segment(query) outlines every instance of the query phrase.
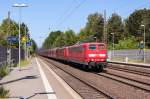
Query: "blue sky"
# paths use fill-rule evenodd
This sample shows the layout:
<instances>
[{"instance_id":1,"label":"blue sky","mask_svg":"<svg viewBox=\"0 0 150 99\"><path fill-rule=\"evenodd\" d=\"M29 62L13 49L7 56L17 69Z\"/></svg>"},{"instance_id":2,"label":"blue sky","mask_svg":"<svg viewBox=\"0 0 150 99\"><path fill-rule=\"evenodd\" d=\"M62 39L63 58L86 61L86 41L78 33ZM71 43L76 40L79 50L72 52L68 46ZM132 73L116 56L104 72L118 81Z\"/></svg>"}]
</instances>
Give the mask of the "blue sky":
<instances>
[{"instance_id":1,"label":"blue sky","mask_svg":"<svg viewBox=\"0 0 150 99\"><path fill-rule=\"evenodd\" d=\"M105 8L107 12L107 18L109 18L110 17L112 13L116 12L117 13L124 18L125 18L136 9L145 8L150 8L150 1L148 0L0 0L0 23L1 23L3 19L7 17L7 14L10 9L11 13L11 18L17 22L18 22L19 17L19 11L17 8L13 8L12 5L15 3L24 3L28 4L29 7L25 8L22 9L22 21L26 23L28 26L30 30L31 36L36 42L40 47L41 45L44 40L50 31L52 31L59 30L64 31L68 29L72 29L76 32L79 32L82 27L84 27L87 21L87 16L92 13L97 12L102 13Z\"/></svg>"}]
</instances>

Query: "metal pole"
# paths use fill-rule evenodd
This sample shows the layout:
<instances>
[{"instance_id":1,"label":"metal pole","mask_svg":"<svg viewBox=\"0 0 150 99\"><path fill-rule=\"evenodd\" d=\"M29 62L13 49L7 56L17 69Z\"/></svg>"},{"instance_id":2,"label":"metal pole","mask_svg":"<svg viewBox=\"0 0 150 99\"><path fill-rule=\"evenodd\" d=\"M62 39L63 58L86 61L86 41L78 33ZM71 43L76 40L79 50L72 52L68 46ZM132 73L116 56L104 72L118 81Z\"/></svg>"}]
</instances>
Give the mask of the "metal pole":
<instances>
[{"instance_id":1,"label":"metal pole","mask_svg":"<svg viewBox=\"0 0 150 99\"><path fill-rule=\"evenodd\" d=\"M13 7L18 7L19 8L19 70L21 70L20 61L21 55L20 57L21 52L20 54L21 50L21 47L20 49L21 44L20 43L21 43L20 38L21 40L21 33L20 35L21 30L20 32L21 19L21 8L24 7L29 7L25 4L14 4Z\"/></svg>"},{"instance_id":2,"label":"metal pole","mask_svg":"<svg viewBox=\"0 0 150 99\"><path fill-rule=\"evenodd\" d=\"M106 10L104 10L104 28L103 33L104 31L103 35L104 37L103 42L107 43L107 35L106 31L107 33L106 26Z\"/></svg>"},{"instance_id":3,"label":"metal pole","mask_svg":"<svg viewBox=\"0 0 150 99\"><path fill-rule=\"evenodd\" d=\"M20 59L20 53L21 51L20 46L21 46L20 42L21 36L20 31L21 19L21 7L19 7L19 70L21 70Z\"/></svg>"},{"instance_id":4,"label":"metal pole","mask_svg":"<svg viewBox=\"0 0 150 99\"><path fill-rule=\"evenodd\" d=\"M9 44L9 61L10 71L11 69L11 41ZM11 36L10 30L11 28L11 24L10 20L11 22L10 15L10 10L8 13L9 25L9 34L7 34Z\"/></svg>"},{"instance_id":5,"label":"metal pole","mask_svg":"<svg viewBox=\"0 0 150 99\"><path fill-rule=\"evenodd\" d=\"M7 41L7 65L10 66L11 56L11 47L10 42ZM7 37L11 36L10 35L10 11L8 11L8 26Z\"/></svg>"},{"instance_id":6,"label":"metal pole","mask_svg":"<svg viewBox=\"0 0 150 99\"><path fill-rule=\"evenodd\" d=\"M28 59L28 46L27 48L27 61Z\"/></svg>"},{"instance_id":7,"label":"metal pole","mask_svg":"<svg viewBox=\"0 0 150 99\"><path fill-rule=\"evenodd\" d=\"M146 61L145 56L145 24L144 26L144 54L143 52L144 56L144 62L145 64L145 59Z\"/></svg>"},{"instance_id":8,"label":"metal pole","mask_svg":"<svg viewBox=\"0 0 150 99\"><path fill-rule=\"evenodd\" d=\"M27 59L27 53L26 44L26 40L25 42L25 59ZM25 26L25 38L27 39L26 33L27 35L26 30L26 24Z\"/></svg>"},{"instance_id":9,"label":"metal pole","mask_svg":"<svg viewBox=\"0 0 150 99\"><path fill-rule=\"evenodd\" d=\"M114 56L114 32L113 34L113 58Z\"/></svg>"},{"instance_id":10,"label":"metal pole","mask_svg":"<svg viewBox=\"0 0 150 99\"><path fill-rule=\"evenodd\" d=\"M26 60L28 60L28 46L25 44L26 57ZM26 43L27 43L29 39L28 36L27 29L27 25L25 31L26 39Z\"/></svg>"}]
</instances>

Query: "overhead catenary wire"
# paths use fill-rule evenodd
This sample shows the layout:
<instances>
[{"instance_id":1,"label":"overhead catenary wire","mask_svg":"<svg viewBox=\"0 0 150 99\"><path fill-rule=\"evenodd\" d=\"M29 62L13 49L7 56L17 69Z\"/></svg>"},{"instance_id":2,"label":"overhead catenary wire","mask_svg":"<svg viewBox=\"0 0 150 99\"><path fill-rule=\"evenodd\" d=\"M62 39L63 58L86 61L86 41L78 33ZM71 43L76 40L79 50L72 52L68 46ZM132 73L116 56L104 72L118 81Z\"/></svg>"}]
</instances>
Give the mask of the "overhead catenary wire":
<instances>
[{"instance_id":1,"label":"overhead catenary wire","mask_svg":"<svg viewBox=\"0 0 150 99\"><path fill-rule=\"evenodd\" d=\"M71 17L72 14L73 16L73 12L74 14L76 10L77 12L77 8L78 9L84 4L86 0L84 0L81 2L76 6L75 7L75 8L71 10L71 12L66 15L67 16L62 19L64 20L61 20L59 24L56 26L60 27L65 21Z\"/></svg>"},{"instance_id":2,"label":"overhead catenary wire","mask_svg":"<svg viewBox=\"0 0 150 99\"><path fill-rule=\"evenodd\" d=\"M150 2L150 1L147 2L142 4L138 6L134 9L130 10L127 11L122 13L122 15L126 15L130 12L133 12L131 11L135 10L145 7L146 4L147 6ZM122 17L123 17L124 16L122 16Z\"/></svg>"},{"instance_id":3,"label":"overhead catenary wire","mask_svg":"<svg viewBox=\"0 0 150 99\"><path fill-rule=\"evenodd\" d=\"M73 5L74 2L79 2L77 0L73 0L73 2L71 2L70 6L65 10L65 12L62 14L62 17L61 16L59 20L61 21L56 26L59 27L67 21L77 11L77 9L79 9L84 4L86 0L83 0L76 6L72 9ZM144 6L147 4L147 2L135 8L135 9L138 9ZM131 10L127 12L127 11L122 14L127 14L129 12L133 11ZM72 9L72 10L71 10ZM65 16L66 15L66 16Z\"/></svg>"},{"instance_id":4,"label":"overhead catenary wire","mask_svg":"<svg viewBox=\"0 0 150 99\"><path fill-rule=\"evenodd\" d=\"M68 8L65 12L61 18L62 19L57 25L57 27L59 27L63 24L64 24L65 21L71 17L74 12L75 14L75 10L76 12L79 7L80 9L80 6L82 6L86 0L84 0L78 4L74 9L70 10L71 9L70 6ZM144 6L146 6L144 5L148 3L147 2L135 8L136 9L138 9ZM131 12L131 10L129 11L127 12L127 11L124 13L122 14L127 14L129 12ZM77 0L73 0L72 4L73 2L77 2ZM65 15L67 12L68 14L65 16ZM71 11L70 13L68 12ZM72 5L71 4L71 6L72 6Z\"/></svg>"},{"instance_id":5,"label":"overhead catenary wire","mask_svg":"<svg viewBox=\"0 0 150 99\"><path fill-rule=\"evenodd\" d=\"M76 0L72 0L72 1L67 8L68 9L64 9L66 10L62 13L62 16L61 14L57 21L62 20L65 16L66 14L70 12L73 7L74 3L74 2L78 2Z\"/></svg>"}]
</instances>

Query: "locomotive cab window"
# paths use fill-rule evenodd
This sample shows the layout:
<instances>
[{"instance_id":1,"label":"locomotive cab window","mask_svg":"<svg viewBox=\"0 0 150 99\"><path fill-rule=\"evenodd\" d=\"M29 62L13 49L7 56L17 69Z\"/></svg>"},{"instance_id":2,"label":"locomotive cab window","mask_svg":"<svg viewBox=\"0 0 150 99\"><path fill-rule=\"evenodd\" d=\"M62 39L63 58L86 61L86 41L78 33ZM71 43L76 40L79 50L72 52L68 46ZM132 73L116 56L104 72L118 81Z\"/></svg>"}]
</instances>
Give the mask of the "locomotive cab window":
<instances>
[{"instance_id":1,"label":"locomotive cab window","mask_svg":"<svg viewBox=\"0 0 150 99\"><path fill-rule=\"evenodd\" d=\"M92 44L90 45L89 46L90 51L91 50L95 50L96 49L96 45Z\"/></svg>"},{"instance_id":2,"label":"locomotive cab window","mask_svg":"<svg viewBox=\"0 0 150 99\"><path fill-rule=\"evenodd\" d=\"M99 49L105 49L105 45L103 44L99 44Z\"/></svg>"}]
</instances>

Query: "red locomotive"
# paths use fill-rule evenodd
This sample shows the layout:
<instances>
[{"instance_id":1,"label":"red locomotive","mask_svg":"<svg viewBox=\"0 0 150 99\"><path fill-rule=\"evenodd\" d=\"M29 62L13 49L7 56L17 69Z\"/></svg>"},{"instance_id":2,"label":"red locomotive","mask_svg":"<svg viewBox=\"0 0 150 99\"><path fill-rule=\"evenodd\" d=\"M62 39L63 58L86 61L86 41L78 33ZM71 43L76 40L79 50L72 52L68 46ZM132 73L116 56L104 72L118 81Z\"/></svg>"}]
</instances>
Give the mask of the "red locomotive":
<instances>
[{"instance_id":1,"label":"red locomotive","mask_svg":"<svg viewBox=\"0 0 150 99\"><path fill-rule=\"evenodd\" d=\"M103 71L103 68L106 67L107 63L106 61L107 59L107 45L105 43L101 43L93 42L91 43L86 43L78 44L70 46L60 48L56 48L42 51L40 54L42 54L44 56L56 59L65 61L75 63L81 64L84 68L90 69L93 68L98 71Z\"/></svg>"}]
</instances>

